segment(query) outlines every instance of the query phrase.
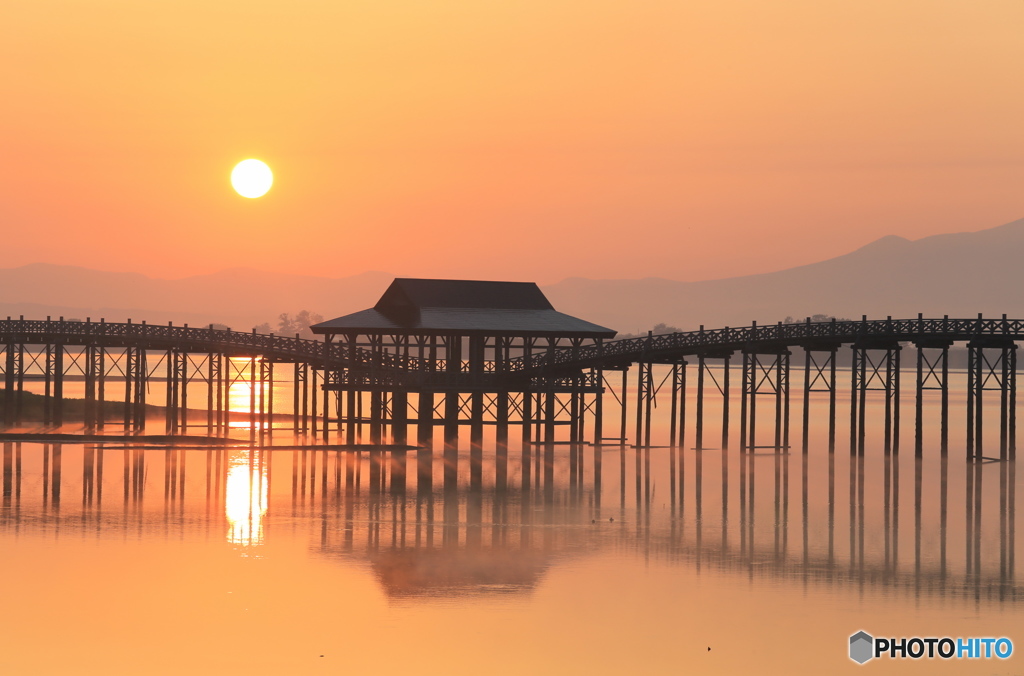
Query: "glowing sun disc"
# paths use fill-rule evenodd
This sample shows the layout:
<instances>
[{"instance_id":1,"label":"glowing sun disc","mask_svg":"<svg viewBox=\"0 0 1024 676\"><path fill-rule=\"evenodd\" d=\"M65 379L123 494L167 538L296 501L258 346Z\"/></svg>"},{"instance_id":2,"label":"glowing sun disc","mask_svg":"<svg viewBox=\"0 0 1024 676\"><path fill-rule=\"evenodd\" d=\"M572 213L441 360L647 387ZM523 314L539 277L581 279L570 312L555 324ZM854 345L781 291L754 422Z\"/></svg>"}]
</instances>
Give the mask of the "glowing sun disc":
<instances>
[{"instance_id":1,"label":"glowing sun disc","mask_svg":"<svg viewBox=\"0 0 1024 676\"><path fill-rule=\"evenodd\" d=\"M231 183L236 192L240 195L247 198L258 198L267 193L273 184L273 174L268 165L257 159L247 159L238 163L231 172Z\"/></svg>"}]
</instances>

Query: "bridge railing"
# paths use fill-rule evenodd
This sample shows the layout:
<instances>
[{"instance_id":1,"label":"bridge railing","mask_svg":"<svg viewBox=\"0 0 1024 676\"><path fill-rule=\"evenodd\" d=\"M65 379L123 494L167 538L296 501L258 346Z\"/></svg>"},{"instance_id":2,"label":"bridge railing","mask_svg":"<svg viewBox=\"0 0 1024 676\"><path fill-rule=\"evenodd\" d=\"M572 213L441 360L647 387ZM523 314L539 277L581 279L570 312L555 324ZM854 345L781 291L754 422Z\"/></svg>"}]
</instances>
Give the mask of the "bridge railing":
<instances>
[{"instance_id":1,"label":"bridge railing","mask_svg":"<svg viewBox=\"0 0 1024 676\"><path fill-rule=\"evenodd\" d=\"M613 363L617 361L633 361L661 353L697 354L705 352L808 345L818 342L852 343L867 339L911 341L925 337L957 341L985 337L998 337L1010 339L1024 339L1024 320L1002 318L920 318L913 319L895 319L812 322L724 328L673 333L605 342L599 345L556 349L510 360L509 371L524 372L590 363Z\"/></svg>"},{"instance_id":2,"label":"bridge railing","mask_svg":"<svg viewBox=\"0 0 1024 676\"><path fill-rule=\"evenodd\" d=\"M510 360L499 370L494 363L484 364L484 371L499 376L524 376L548 369L585 367L589 365L627 363L653 356L673 357L705 352L779 348L825 342L845 343L871 339L913 341L924 337L956 341L985 337L1024 339L1024 319L979 318L931 318L814 322L705 329L604 342L600 344L553 349ZM0 321L0 334L9 341L34 335L73 344L86 344L96 340L146 342L162 347L183 346L187 349L240 352L283 361L297 360L332 369L344 368L383 373L398 377L402 374L447 372L448 361L423 359L387 352L353 348L348 345L272 334L247 333L222 329L153 324L57 320L8 319ZM462 361L456 373L465 374L470 366Z\"/></svg>"},{"instance_id":3,"label":"bridge railing","mask_svg":"<svg viewBox=\"0 0 1024 676\"><path fill-rule=\"evenodd\" d=\"M357 367L379 369L415 370L421 367L416 359L388 353L378 353L359 348L353 352L348 346L307 339L270 334L248 333L222 329L126 322L8 319L0 321L0 334L9 338L38 336L73 344L86 344L97 341L125 341L173 346L187 346L214 351L238 351L280 359L296 359L318 364L327 363L334 367Z\"/></svg>"},{"instance_id":4,"label":"bridge railing","mask_svg":"<svg viewBox=\"0 0 1024 676\"><path fill-rule=\"evenodd\" d=\"M122 341L216 351L234 351L281 360L297 360L332 369L349 368L373 372L434 372L447 369L447 360L430 360L383 351L376 351L335 343L271 334L249 333L209 327L196 327L129 322L81 321L60 319L32 320L7 318L0 320L0 335L8 338L37 336L72 344L87 344L98 341ZM459 364L459 372L469 371L468 361Z\"/></svg>"}]
</instances>

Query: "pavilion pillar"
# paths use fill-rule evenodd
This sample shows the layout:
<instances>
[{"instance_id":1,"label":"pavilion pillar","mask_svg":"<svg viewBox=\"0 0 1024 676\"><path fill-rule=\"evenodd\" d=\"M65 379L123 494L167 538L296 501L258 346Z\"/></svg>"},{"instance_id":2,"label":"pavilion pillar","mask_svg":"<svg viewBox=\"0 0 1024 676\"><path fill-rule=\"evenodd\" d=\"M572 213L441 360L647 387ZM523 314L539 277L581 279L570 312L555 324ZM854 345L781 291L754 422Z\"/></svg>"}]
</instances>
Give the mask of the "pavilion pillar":
<instances>
[{"instance_id":1,"label":"pavilion pillar","mask_svg":"<svg viewBox=\"0 0 1024 676\"><path fill-rule=\"evenodd\" d=\"M432 448L434 417L434 392L421 391L418 396L417 417L417 442L419 447L417 451L417 489L419 494L429 494L432 489L432 474L433 452Z\"/></svg>"},{"instance_id":2,"label":"pavilion pillar","mask_svg":"<svg viewBox=\"0 0 1024 676\"><path fill-rule=\"evenodd\" d=\"M406 445L408 442L408 393L404 390L396 390L391 393L392 404L391 411L392 443L396 445Z\"/></svg>"}]
</instances>

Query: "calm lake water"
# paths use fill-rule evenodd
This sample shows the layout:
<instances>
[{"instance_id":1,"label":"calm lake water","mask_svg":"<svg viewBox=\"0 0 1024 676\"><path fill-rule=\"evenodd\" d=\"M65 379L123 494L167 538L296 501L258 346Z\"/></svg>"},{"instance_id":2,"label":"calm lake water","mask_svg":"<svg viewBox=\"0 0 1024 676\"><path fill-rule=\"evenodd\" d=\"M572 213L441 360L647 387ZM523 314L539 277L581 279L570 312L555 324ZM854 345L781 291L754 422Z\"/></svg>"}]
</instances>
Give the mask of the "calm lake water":
<instances>
[{"instance_id":1,"label":"calm lake water","mask_svg":"<svg viewBox=\"0 0 1024 676\"><path fill-rule=\"evenodd\" d=\"M557 446L553 485L521 489L521 449L512 447L507 488L494 486L493 452L485 450L484 486L471 488L464 451L458 490L443 490L440 452L434 460L432 491L418 490L413 452L403 492L394 480L402 471L389 457L328 450L271 450L252 443L221 449L6 442L0 527L0 579L5 580L0 633L0 674L293 674L383 673L456 674L1023 673L1022 656L1001 660L874 660L861 667L848 658L848 637L860 629L876 636L1007 636L1024 651L1024 595L1017 569L1015 503L1023 482L1013 463L965 464L960 404L954 398L951 452L943 464L934 425L937 403L928 402L925 460L914 460L911 402L899 457L882 454L880 424L870 429L864 457L850 459L847 404L841 396L837 453L827 453L823 416L814 417L810 453L761 451L745 459L736 451L651 448L650 452L600 446L601 482L595 481L595 448L584 448L582 481L570 476L567 446ZM268 443L276 446L312 442L279 430Z\"/></svg>"}]
</instances>

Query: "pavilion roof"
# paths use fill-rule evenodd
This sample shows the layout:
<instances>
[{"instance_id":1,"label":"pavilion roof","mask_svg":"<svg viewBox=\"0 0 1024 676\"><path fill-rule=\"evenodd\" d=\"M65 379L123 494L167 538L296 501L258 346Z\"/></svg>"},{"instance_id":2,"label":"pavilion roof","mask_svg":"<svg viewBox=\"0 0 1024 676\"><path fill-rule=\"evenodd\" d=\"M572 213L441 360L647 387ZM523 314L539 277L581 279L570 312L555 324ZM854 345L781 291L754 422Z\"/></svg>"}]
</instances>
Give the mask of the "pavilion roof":
<instances>
[{"instance_id":1,"label":"pavilion roof","mask_svg":"<svg viewBox=\"0 0 1024 676\"><path fill-rule=\"evenodd\" d=\"M325 334L350 333L400 335L404 334L485 335L554 337L611 338L616 331L556 311L535 283L456 280L411 279L400 278L394 280L374 307L317 324L311 327L314 333Z\"/></svg>"}]
</instances>

